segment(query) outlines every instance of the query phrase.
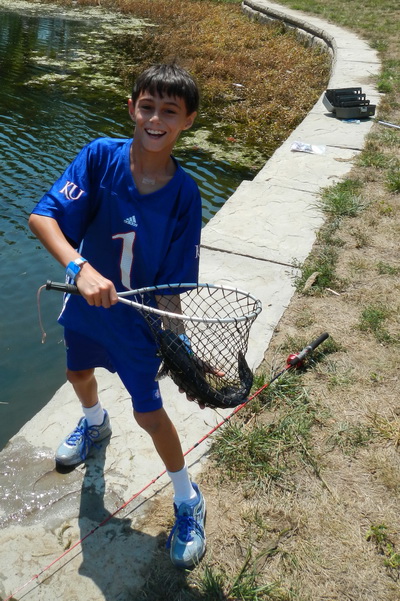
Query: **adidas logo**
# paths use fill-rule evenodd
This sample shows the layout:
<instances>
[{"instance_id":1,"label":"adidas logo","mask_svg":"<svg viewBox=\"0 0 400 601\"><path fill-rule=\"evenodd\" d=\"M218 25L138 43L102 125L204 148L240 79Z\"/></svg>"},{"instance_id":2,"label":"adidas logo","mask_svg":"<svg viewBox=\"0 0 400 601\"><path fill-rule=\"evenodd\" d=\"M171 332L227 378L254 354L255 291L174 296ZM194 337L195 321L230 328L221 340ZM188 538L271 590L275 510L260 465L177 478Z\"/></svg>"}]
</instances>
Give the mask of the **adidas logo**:
<instances>
[{"instance_id":1,"label":"adidas logo","mask_svg":"<svg viewBox=\"0 0 400 601\"><path fill-rule=\"evenodd\" d=\"M132 226L137 227L137 223L136 218L133 214L133 216L129 217L124 220L124 224L125 223Z\"/></svg>"}]
</instances>

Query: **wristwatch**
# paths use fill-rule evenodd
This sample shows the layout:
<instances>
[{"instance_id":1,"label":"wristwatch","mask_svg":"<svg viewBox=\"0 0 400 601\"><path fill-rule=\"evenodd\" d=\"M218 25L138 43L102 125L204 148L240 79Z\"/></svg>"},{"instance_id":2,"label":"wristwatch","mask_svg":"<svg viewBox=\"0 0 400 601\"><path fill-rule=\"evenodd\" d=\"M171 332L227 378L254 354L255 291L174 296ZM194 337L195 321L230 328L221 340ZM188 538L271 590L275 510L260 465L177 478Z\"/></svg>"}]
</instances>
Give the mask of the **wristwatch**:
<instances>
[{"instance_id":1,"label":"wristwatch","mask_svg":"<svg viewBox=\"0 0 400 601\"><path fill-rule=\"evenodd\" d=\"M74 281L77 275L80 271L84 263L87 263L87 260L82 257L80 257L75 260L70 262L67 266L66 269L66 275L69 277Z\"/></svg>"}]
</instances>

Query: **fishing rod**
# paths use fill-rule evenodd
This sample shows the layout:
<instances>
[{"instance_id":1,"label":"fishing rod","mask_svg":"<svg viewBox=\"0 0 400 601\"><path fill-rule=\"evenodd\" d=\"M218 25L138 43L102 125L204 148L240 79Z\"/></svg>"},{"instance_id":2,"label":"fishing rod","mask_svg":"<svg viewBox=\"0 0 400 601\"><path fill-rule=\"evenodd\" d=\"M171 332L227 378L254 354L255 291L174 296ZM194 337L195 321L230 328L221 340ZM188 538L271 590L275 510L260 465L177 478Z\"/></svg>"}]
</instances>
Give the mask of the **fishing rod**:
<instances>
[{"instance_id":1,"label":"fishing rod","mask_svg":"<svg viewBox=\"0 0 400 601\"><path fill-rule=\"evenodd\" d=\"M400 130L400 125L398 125L388 122L376 119L373 119L379 124L388 127Z\"/></svg>"},{"instance_id":2,"label":"fishing rod","mask_svg":"<svg viewBox=\"0 0 400 601\"><path fill-rule=\"evenodd\" d=\"M226 423L252 400L284 374L292 369L298 369L303 365L306 358L321 344L329 337L329 333L323 333L297 353L291 354L287 358L285 367L277 373L266 383L241 404L234 409L228 416L224 418L206 434L188 449L184 454L185 457ZM99 529L109 522L114 517L167 473L166 468L144 486L141 490L137 492L106 518L70 547L59 556L33 576L24 584L2 601L15 601L14 596L24 589L80 545Z\"/></svg>"}]
</instances>

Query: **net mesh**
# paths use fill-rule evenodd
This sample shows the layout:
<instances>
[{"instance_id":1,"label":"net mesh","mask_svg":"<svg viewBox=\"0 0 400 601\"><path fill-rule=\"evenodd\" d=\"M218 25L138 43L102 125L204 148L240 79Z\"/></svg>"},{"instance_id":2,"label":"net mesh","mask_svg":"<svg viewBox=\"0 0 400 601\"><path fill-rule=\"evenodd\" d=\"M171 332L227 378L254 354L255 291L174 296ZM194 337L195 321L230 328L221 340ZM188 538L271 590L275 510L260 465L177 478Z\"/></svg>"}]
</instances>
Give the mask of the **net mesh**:
<instances>
[{"instance_id":1,"label":"net mesh","mask_svg":"<svg viewBox=\"0 0 400 601\"><path fill-rule=\"evenodd\" d=\"M146 310L149 302L145 295L142 296L143 314L157 341L163 361L162 371L169 374L178 386L200 404L213 407L231 407L236 406L245 400L251 389L253 376L245 360L248 344L250 328L261 310L261 302L245 292L237 289L207 285L199 285L183 292L178 289L156 291L158 308L169 312L161 317ZM174 292L179 293L181 315L176 315L171 306Z\"/></svg>"}]
</instances>

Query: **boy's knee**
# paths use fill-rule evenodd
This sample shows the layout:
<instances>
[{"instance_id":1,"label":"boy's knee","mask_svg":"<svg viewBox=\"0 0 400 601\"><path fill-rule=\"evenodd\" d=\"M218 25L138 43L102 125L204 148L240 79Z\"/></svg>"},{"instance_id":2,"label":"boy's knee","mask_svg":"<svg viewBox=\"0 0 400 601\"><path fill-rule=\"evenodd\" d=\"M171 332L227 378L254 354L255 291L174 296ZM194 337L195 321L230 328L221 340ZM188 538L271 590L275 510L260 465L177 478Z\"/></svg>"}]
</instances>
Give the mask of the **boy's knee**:
<instances>
[{"instance_id":1,"label":"boy's knee","mask_svg":"<svg viewBox=\"0 0 400 601\"><path fill-rule=\"evenodd\" d=\"M136 421L141 428L151 435L159 431L165 424L168 419L165 413L162 409L154 411L145 413L134 411L134 416Z\"/></svg>"},{"instance_id":2,"label":"boy's knee","mask_svg":"<svg viewBox=\"0 0 400 601\"><path fill-rule=\"evenodd\" d=\"M68 381L72 384L78 384L87 382L93 377L94 373L94 369L91 369L75 371L68 369L67 368L66 373Z\"/></svg>"}]
</instances>

